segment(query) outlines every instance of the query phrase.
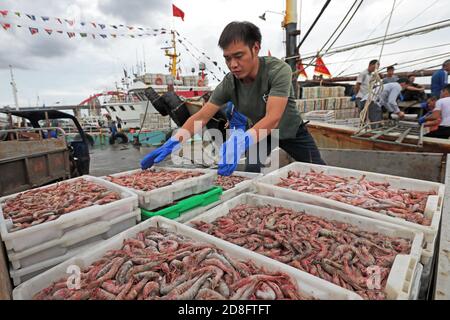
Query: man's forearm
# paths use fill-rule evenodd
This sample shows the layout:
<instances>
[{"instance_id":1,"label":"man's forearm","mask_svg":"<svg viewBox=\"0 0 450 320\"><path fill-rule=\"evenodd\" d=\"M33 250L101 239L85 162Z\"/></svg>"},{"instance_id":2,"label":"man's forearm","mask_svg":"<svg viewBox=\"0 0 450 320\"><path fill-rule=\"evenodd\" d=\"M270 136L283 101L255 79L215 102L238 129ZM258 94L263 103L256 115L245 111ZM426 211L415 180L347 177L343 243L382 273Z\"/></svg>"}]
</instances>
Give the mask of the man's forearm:
<instances>
[{"instance_id":1,"label":"man's forearm","mask_svg":"<svg viewBox=\"0 0 450 320\"><path fill-rule=\"evenodd\" d=\"M249 130L251 133L254 139L255 143L259 142L265 138L269 135L270 135L272 129L277 129L279 125L280 119L275 118L271 118L266 116L259 121Z\"/></svg>"},{"instance_id":2,"label":"man's forearm","mask_svg":"<svg viewBox=\"0 0 450 320\"><path fill-rule=\"evenodd\" d=\"M182 143L191 138L194 134L199 133L199 132L195 132L195 130L200 131L199 129L203 128L206 124L200 117L196 117L196 115L193 115L188 119L182 127L174 136L174 138L178 140ZM195 126L195 123L201 121L201 126Z\"/></svg>"}]
</instances>

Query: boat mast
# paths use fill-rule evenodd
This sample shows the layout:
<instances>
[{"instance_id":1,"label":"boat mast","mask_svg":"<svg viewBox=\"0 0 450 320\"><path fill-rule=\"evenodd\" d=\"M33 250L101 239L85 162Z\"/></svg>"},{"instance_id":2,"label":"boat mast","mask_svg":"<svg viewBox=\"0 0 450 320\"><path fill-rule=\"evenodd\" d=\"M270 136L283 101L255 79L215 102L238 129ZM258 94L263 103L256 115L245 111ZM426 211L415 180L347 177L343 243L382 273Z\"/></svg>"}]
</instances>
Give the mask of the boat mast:
<instances>
[{"instance_id":1,"label":"boat mast","mask_svg":"<svg viewBox=\"0 0 450 320\"><path fill-rule=\"evenodd\" d=\"M176 44L176 37L175 33L177 33L173 30L171 31L172 37L172 47L169 48L174 50L171 52L170 53L168 49L165 50L165 55L171 59L171 61L169 67L170 72L174 79L176 78L177 72L177 60L179 56L177 53Z\"/></svg>"},{"instance_id":2,"label":"boat mast","mask_svg":"<svg viewBox=\"0 0 450 320\"><path fill-rule=\"evenodd\" d=\"M297 0L286 0L286 11L284 19L282 25L285 29L286 35L286 61L290 66L293 73L297 71L296 63L297 65L297 59L291 58L299 55L299 49L297 46L297 38L300 34L300 30L297 30L297 22L298 18L297 9ZM295 94L297 90L298 85L296 77L293 77L292 82Z\"/></svg>"}]
</instances>

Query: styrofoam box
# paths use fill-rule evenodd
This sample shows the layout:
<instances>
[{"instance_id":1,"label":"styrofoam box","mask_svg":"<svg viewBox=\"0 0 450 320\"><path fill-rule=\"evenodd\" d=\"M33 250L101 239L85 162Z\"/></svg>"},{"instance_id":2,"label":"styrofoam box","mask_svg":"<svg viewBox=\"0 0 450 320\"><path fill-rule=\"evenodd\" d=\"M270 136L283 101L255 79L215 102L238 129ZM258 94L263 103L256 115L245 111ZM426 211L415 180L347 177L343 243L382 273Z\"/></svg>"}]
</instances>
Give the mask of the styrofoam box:
<instances>
[{"instance_id":1,"label":"styrofoam box","mask_svg":"<svg viewBox=\"0 0 450 320\"><path fill-rule=\"evenodd\" d=\"M418 300L419 296L421 283L421 279L423 272L423 266L420 262L417 267L416 273L414 277L412 289L411 291L410 300Z\"/></svg>"},{"instance_id":2,"label":"styrofoam box","mask_svg":"<svg viewBox=\"0 0 450 320\"><path fill-rule=\"evenodd\" d=\"M95 205L71 212L60 216L58 219L13 232L8 232L12 225L11 219L5 220L2 211L2 204L5 200L16 197L19 193L1 198L0 199L0 234L7 250L13 250L17 252L42 244L49 241L63 237L65 233L92 223L102 221L109 221L122 215L136 210L138 206L138 200L136 195L125 188L99 178L85 175L84 176L61 182L66 184L79 179L84 179L103 186L109 190L118 192L121 196L121 199L104 205ZM37 189L44 190L50 186L45 186Z\"/></svg>"},{"instance_id":3,"label":"styrofoam box","mask_svg":"<svg viewBox=\"0 0 450 320\"><path fill-rule=\"evenodd\" d=\"M245 177L251 179L243 181L235 185L235 187L225 191L222 194L219 201L217 201L207 206L196 208L187 212L183 214L178 218L174 220L181 223L183 223L192 219L197 216L220 204L241 194L249 192L253 192L255 190L254 181L258 178L263 176L259 173L254 173L235 171L232 176L238 176Z\"/></svg>"},{"instance_id":4,"label":"styrofoam box","mask_svg":"<svg viewBox=\"0 0 450 320\"><path fill-rule=\"evenodd\" d=\"M177 200L188 196L204 192L214 187L214 181L217 175L215 171L203 169L192 169L168 167L158 167L156 166L151 168L157 170L182 171L191 171L204 173L202 176L176 181L170 185L149 191L145 191L124 187L138 196L139 204L140 207L147 210L151 210L165 206L172 203ZM114 174L109 176L118 177L128 175L141 171L140 169Z\"/></svg>"},{"instance_id":5,"label":"styrofoam box","mask_svg":"<svg viewBox=\"0 0 450 320\"><path fill-rule=\"evenodd\" d=\"M61 256L66 255L69 251L81 246L100 240L108 239L121 232L136 225L141 219L141 214L138 208L132 212L125 213L113 219L106 221L97 221L79 228L77 228L67 232L60 238L48 241L39 245L29 248L19 252L11 251L6 251L13 270L29 267L48 260Z\"/></svg>"},{"instance_id":6,"label":"styrofoam box","mask_svg":"<svg viewBox=\"0 0 450 320\"><path fill-rule=\"evenodd\" d=\"M327 300L358 300L362 299L358 295L328 282L271 259L222 240L176 222L162 217L154 217L106 241L102 244L59 265L37 276L15 288L13 292L13 300L29 300L38 292L47 287L53 282L61 278L69 276L67 272L69 267L73 266L77 266L82 269L88 266L103 256L107 251L121 248L124 240L135 236L140 232L150 227L161 227L198 241L211 244L226 252L232 257L236 259L245 261L252 260L259 267L263 267L265 270L273 272L283 272L291 276L292 279L297 282L301 294L318 299Z\"/></svg>"},{"instance_id":7,"label":"styrofoam box","mask_svg":"<svg viewBox=\"0 0 450 320\"><path fill-rule=\"evenodd\" d=\"M294 162L287 166L272 172L261 178L255 182L257 193L283 199L307 203L326 207L389 222L418 230L424 233L425 237L424 249L421 260L424 265L430 260L434 253L434 248L441 217L445 187L443 184L400 177L355 170L307 163ZM289 171L299 172L303 174L310 172L311 169L318 171L322 171L326 174L334 175L342 177L352 177L359 178L365 175L368 181L383 182L388 182L393 188L417 191L436 191L437 195L428 197L427 203L424 214L426 217L431 219L431 226L425 226L410 222L400 218L393 217L337 201L314 195L277 186L281 178L287 178Z\"/></svg>"},{"instance_id":8,"label":"styrofoam box","mask_svg":"<svg viewBox=\"0 0 450 320\"><path fill-rule=\"evenodd\" d=\"M381 221L376 221L372 219L322 207L285 200L254 194L243 194L214 208L207 212L188 222L189 227L193 221L202 221L210 223L223 216L227 215L229 211L239 205L244 204L256 206L262 206L267 205L278 206L290 209L310 215L323 218L327 220L340 222L353 225L364 231L377 233L391 237L400 237L412 240L411 251L409 255L397 255L389 274L385 290L388 299L409 299L416 269L421 255L423 238L423 233L418 231L413 230ZM301 272L306 273L306 272L299 270Z\"/></svg>"}]
</instances>

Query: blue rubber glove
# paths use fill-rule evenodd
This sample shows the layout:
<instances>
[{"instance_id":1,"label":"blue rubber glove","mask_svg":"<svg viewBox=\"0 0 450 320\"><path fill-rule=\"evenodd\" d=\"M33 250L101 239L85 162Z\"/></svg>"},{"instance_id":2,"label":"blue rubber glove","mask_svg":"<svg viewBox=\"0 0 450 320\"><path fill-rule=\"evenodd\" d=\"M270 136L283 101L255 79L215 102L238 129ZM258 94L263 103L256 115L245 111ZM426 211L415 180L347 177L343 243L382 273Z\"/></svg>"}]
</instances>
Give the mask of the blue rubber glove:
<instances>
[{"instance_id":1,"label":"blue rubber glove","mask_svg":"<svg viewBox=\"0 0 450 320\"><path fill-rule=\"evenodd\" d=\"M252 135L248 132L241 130L235 130L228 140L221 146L220 151L220 157L218 169L218 174L222 176L229 176L235 171L239 161L241 157L250 146L254 143Z\"/></svg>"},{"instance_id":2,"label":"blue rubber glove","mask_svg":"<svg viewBox=\"0 0 450 320\"><path fill-rule=\"evenodd\" d=\"M351 99L352 103L354 101L356 101L356 95L352 95Z\"/></svg>"},{"instance_id":3,"label":"blue rubber glove","mask_svg":"<svg viewBox=\"0 0 450 320\"><path fill-rule=\"evenodd\" d=\"M422 116L424 117L420 117L418 121L419 124L421 125L425 123L426 121L426 116Z\"/></svg>"},{"instance_id":4,"label":"blue rubber glove","mask_svg":"<svg viewBox=\"0 0 450 320\"><path fill-rule=\"evenodd\" d=\"M141 168L144 170L149 168L153 166L153 164L158 163L164 160L167 156L181 147L181 146L180 142L176 139L172 137L172 138L167 141L164 145L151 152L144 157L141 162Z\"/></svg>"},{"instance_id":5,"label":"blue rubber glove","mask_svg":"<svg viewBox=\"0 0 450 320\"><path fill-rule=\"evenodd\" d=\"M236 129L244 131L246 131L247 127L247 117L246 117L242 114L238 112L234 111L233 115L230 121L230 128L232 129Z\"/></svg>"}]
</instances>

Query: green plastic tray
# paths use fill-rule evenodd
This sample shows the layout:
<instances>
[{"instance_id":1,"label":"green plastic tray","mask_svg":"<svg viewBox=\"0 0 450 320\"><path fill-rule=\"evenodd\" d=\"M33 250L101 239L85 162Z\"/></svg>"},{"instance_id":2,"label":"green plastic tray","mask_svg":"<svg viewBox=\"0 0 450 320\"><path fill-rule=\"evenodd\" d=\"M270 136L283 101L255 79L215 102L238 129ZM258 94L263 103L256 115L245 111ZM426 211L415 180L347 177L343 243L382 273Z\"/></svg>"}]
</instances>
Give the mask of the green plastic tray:
<instances>
[{"instance_id":1,"label":"green plastic tray","mask_svg":"<svg viewBox=\"0 0 450 320\"><path fill-rule=\"evenodd\" d=\"M214 188L205 193L197 195L192 196L186 199L180 201L174 205L157 211L148 211L144 209L141 209L142 220L146 220L155 216L162 216L169 219L176 219L184 213L198 207L208 206L210 204L220 200L220 196L222 195L223 191L221 187L214 187Z\"/></svg>"}]
</instances>

